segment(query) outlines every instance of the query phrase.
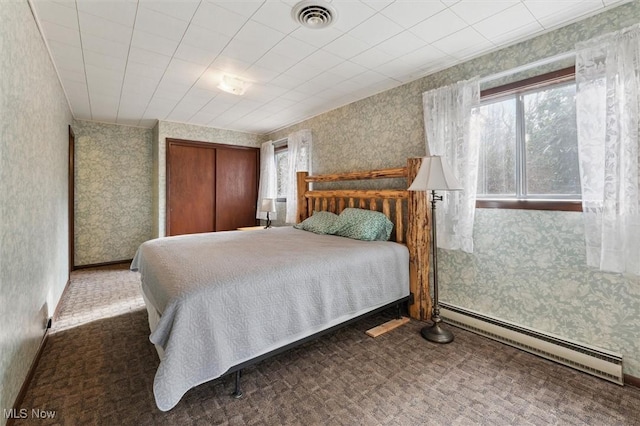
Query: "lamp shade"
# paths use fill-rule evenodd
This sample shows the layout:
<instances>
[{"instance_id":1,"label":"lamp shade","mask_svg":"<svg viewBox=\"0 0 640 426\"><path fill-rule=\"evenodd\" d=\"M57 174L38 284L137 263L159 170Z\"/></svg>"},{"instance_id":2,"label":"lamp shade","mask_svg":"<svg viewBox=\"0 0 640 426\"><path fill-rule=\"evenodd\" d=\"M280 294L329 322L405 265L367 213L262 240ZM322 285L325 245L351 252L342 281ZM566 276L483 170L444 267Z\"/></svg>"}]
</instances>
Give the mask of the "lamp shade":
<instances>
[{"instance_id":1,"label":"lamp shade","mask_svg":"<svg viewBox=\"0 0 640 426\"><path fill-rule=\"evenodd\" d=\"M417 175L407 190L414 191L448 190L451 191L463 189L447 163L443 160L441 156L429 156L423 158L422 163Z\"/></svg>"},{"instance_id":2,"label":"lamp shade","mask_svg":"<svg viewBox=\"0 0 640 426\"><path fill-rule=\"evenodd\" d=\"M261 206L260 211L265 212L276 212L276 207L275 200L272 198L263 198L261 204Z\"/></svg>"}]
</instances>

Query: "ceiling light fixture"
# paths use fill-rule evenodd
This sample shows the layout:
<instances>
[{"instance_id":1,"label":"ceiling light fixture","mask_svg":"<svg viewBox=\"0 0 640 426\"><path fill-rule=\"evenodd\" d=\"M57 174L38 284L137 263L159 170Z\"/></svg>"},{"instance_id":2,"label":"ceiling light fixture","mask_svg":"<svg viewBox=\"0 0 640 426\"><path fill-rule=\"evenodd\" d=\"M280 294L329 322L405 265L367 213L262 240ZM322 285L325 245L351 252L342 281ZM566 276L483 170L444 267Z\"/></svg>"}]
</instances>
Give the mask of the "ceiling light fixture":
<instances>
[{"instance_id":1,"label":"ceiling light fixture","mask_svg":"<svg viewBox=\"0 0 640 426\"><path fill-rule=\"evenodd\" d=\"M321 0L316 0L312 1L303 1L296 4L293 8L291 14L294 21L308 28L315 29L325 28L331 25L337 18L336 10L329 4Z\"/></svg>"},{"instance_id":2,"label":"ceiling light fixture","mask_svg":"<svg viewBox=\"0 0 640 426\"><path fill-rule=\"evenodd\" d=\"M240 96L244 94L250 84L249 82L237 77L225 74L223 74L220 82L217 87L225 92Z\"/></svg>"}]
</instances>

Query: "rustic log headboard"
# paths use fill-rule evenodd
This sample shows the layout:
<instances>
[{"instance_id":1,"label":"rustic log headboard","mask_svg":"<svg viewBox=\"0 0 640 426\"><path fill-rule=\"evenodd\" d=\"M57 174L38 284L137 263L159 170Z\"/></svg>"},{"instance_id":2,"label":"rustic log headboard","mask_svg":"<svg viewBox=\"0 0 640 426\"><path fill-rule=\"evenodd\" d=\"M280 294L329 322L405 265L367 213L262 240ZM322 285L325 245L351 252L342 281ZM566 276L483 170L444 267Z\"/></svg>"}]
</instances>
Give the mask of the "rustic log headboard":
<instances>
[{"instance_id":1,"label":"rustic log headboard","mask_svg":"<svg viewBox=\"0 0 640 426\"><path fill-rule=\"evenodd\" d=\"M395 224L391 240L407 245L410 255L410 290L414 297L414 303L409 305L409 313L412 318L423 320L431 319L431 300L429 286L429 221L426 193L399 189L346 189L314 190L310 189L310 184L316 182L333 182L390 178L406 178L408 187L415 177L421 164L422 158L408 158L406 167L366 171L309 176L307 172L297 172L297 186L298 194L297 219L298 223L312 215L314 211L328 211L338 214L347 207L355 207L372 210L381 211Z\"/></svg>"}]
</instances>

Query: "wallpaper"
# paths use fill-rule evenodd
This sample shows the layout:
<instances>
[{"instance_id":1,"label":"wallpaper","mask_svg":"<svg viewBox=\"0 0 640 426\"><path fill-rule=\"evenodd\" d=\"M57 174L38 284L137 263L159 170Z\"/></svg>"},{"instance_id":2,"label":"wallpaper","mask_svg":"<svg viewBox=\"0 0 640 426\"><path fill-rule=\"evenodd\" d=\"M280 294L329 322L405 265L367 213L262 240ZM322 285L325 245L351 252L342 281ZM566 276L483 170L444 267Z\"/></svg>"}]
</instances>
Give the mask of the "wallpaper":
<instances>
[{"instance_id":1,"label":"wallpaper","mask_svg":"<svg viewBox=\"0 0 640 426\"><path fill-rule=\"evenodd\" d=\"M640 328L640 285L636 279L590 270L585 265L578 215L564 212L530 213L515 210L487 211L479 210L474 239L480 247L472 258L456 253L441 253L438 264L448 272L441 277L443 300L518 323L624 353L624 372L640 378L639 332ZM311 129L313 136L313 173L329 173L403 166L407 158L426 154L422 104L422 92L476 76L485 77L573 50L576 42L635 24L640 21L640 2L634 1L568 26L474 59L266 135L264 139L276 140L300 129ZM567 61L543 67L548 71L567 67ZM491 249L491 241L506 244L502 249ZM487 82L484 87L501 84L505 79ZM558 230L556 234L545 232L546 228ZM508 235L498 237L503 228ZM542 314L536 315L536 306Z\"/></svg>"},{"instance_id":2,"label":"wallpaper","mask_svg":"<svg viewBox=\"0 0 640 426\"><path fill-rule=\"evenodd\" d=\"M601 272L586 265L583 225L580 213L518 210L477 209L474 227L474 254L439 249L439 279L440 299L454 305L471 308L486 314L624 354L624 371L640 377L640 277L636 276Z\"/></svg>"},{"instance_id":3,"label":"wallpaper","mask_svg":"<svg viewBox=\"0 0 640 426\"><path fill-rule=\"evenodd\" d=\"M26 1L3 1L0 10L0 191L0 343L0 410L11 408L43 337L46 318L52 314L68 279L68 126L73 118L51 62ZM6 421L2 415L0 425Z\"/></svg>"},{"instance_id":4,"label":"wallpaper","mask_svg":"<svg viewBox=\"0 0 640 426\"><path fill-rule=\"evenodd\" d=\"M163 121L159 121L156 127L158 138L154 139L153 156L154 183L153 192L154 207L153 230L153 237L165 236L166 214L166 138L182 139L187 140L255 147L260 147L260 135L221 129Z\"/></svg>"},{"instance_id":5,"label":"wallpaper","mask_svg":"<svg viewBox=\"0 0 640 426\"><path fill-rule=\"evenodd\" d=\"M152 130L141 128L84 121L75 121L73 127L75 134L75 265L87 265L134 258L138 245L152 237Z\"/></svg>"}]
</instances>

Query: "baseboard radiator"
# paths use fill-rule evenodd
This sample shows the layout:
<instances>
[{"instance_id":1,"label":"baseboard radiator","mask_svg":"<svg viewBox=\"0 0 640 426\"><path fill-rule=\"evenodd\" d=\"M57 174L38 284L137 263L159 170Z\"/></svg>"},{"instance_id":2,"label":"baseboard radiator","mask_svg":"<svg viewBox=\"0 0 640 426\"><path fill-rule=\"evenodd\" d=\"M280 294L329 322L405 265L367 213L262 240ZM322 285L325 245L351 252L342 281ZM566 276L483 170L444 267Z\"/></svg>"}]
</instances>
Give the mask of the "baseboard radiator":
<instances>
[{"instance_id":1,"label":"baseboard radiator","mask_svg":"<svg viewBox=\"0 0 640 426\"><path fill-rule=\"evenodd\" d=\"M563 364L623 386L622 355L602 349L561 338L556 336L485 315L471 310L444 303L440 303L442 317L444 321L453 325L490 338L534 354Z\"/></svg>"}]
</instances>

